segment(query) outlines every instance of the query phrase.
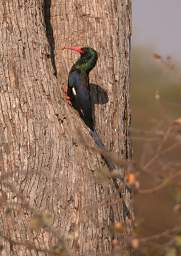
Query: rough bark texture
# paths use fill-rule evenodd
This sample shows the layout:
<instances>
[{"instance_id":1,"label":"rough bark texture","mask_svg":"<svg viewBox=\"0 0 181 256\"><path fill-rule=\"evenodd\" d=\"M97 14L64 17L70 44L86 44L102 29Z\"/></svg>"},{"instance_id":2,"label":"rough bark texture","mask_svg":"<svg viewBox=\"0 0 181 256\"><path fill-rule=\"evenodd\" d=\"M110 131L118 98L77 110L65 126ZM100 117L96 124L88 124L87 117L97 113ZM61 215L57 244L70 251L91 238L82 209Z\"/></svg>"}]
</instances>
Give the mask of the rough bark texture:
<instances>
[{"instance_id":1,"label":"rough bark texture","mask_svg":"<svg viewBox=\"0 0 181 256\"><path fill-rule=\"evenodd\" d=\"M79 0L27 0L1 0L0 7L0 135L1 143L0 152L1 174L12 172L12 176L7 179L23 194L30 205L40 211L48 210L53 217L53 225L64 238L71 255L109 255L111 250L111 241L113 237L111 224L122 220L122 204L112 182L106 183L97 179L97 173L103 168L104 164L99 155L80 144L77 135L77 128L81 131L90 145L94 144L87 129L73 109L64 102L62 95L62 85L66 83L69 68L77 56L69 52L62 52L61 48L65 45L74 46L91 46L99 51L99 61L91 76L93 105L95 109L95 117L97 130L108 149L118 154L120 158L129 158L131 149L128 134L128 129L130 124L129 97L130 17L130 2L126 0L87 1ZM54 242L51 233L43 229L37 232L31 230L29 225L30 211L15 205L13 210L7 216L7 203L0 211L1 216L0 225L3 234L17 241L31 241L41 248L51 248ZM15 245L5 241L2 255L37 255L38 253L23 246ZM22 202L6 185L2 185L0 190L8 192L8 202ZM67 236L73 232L77 233L73 239ZM125 194L125 199L129 205L129 195ZM123 234L122 240L124 246L126 234Z\"/></svg>"}]
</instances>

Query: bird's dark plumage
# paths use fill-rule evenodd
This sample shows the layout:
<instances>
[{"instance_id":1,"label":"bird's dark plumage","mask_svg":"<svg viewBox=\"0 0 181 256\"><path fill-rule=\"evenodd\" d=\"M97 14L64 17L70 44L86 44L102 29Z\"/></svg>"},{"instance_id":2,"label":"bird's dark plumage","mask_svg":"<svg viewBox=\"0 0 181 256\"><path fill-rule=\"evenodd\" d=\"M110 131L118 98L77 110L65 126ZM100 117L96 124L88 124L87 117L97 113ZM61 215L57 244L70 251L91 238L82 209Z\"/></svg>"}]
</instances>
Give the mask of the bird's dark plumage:
<instances>
[{"instance_id":1,"label":"bird's dark plumage","mask_svg":"<svg viewBox=\"0 0 181 256\"><path fill-rule=\"evenodd\" d=\"M92 117L92 108L91 104L90 91L88 77L86 73L75 70L76 71L70 71L68 81L68 89L67 94L70 98L71 102L73 106L79 113L81 117L84 121L87 126L91 129L95 128L94 127L94 123Z\"/></svg>"},{"instance_id":2,"label":"bird's dark plumage","mask_svg":"<svg viewBox=\"0 0 181 256\"><path fill-rule=\"evenodd\" d=\"M80 51L82 51L80 58L77 61L72 67L69 73L68 82L68 89L67 94L70 98L70 100L73 106L77 110L87 126L92 130L94 129L94 124L92 116L92 108L90 94L89 77L89 73L93 68L96 64L97 60L97 52L91 48L86 47L88 48L80 48Z\"/></svg>"},{"instance_id":3,"label":"bird's dark plumage","mask_svg":"<svg viewBox=\"0 0 181 256\"><path fill-rule=\"evenodd\" d=\"M89 77L89 73L95 66L97 62L98 57L97 53L94 49L87 47L88 48L68 47L64 47L66 48L80 53L80 57L72 67L69 73L68 82L68 87L67 94L70 99L72 105L79 113L81 117L87 126L91 129L90 134L99 148L103 150L106 150L104 145L101 140L96 131L94 123L92 116L92 107L90 93ZM104 159L110 170L112 170L115 168L114 165L111 160L108 159L103 156Z\"/></svg>"}]
</instances>

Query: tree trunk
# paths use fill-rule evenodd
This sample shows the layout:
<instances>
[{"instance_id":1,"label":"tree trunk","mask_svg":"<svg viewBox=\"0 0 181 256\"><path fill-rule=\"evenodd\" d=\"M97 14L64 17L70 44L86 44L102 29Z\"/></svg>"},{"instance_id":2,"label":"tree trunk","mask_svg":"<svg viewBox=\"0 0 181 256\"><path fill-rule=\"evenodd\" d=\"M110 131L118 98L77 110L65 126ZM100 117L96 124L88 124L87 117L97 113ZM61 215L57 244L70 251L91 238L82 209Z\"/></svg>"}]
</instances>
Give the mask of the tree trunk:
<instances>
[{"instance_id":1,"label":"tree trunk","mask_svg":"<svg viewBox=\"0 0 181 256\"><path fill-rule=\"evenodd\" d=\"M0 149L1 191L0 202L3 206L0 211L1 219L2 255L47 255L53 253L57 255L110 255L112 248L112 241L115 237L112 227L114 223L123 221L123 210L122 203L112 181L103 179L103 171L106 167L99 154L80 142L79 133L84 137L88 145L95 146L87 128L73 109L64 102L62 90L62 85L66 83L69 70L77 55L61 50L63 46L91 46L99 52L99 60L90 77L92 98L97 131L109 151L116 152L120 159L129 159L131 150L128 129L130 124L129 93L130 24L130 2L126 0L85 1L81 0L27 0L1 0L0 9L0 129L1 145ZM126 230L118 237L121 241L120 252L125 251L127 232ZM129 195L126 191L124 198L129 210ZM51 215L53 224L50 225L48 211Z\"/></svg>"}]
</instances>

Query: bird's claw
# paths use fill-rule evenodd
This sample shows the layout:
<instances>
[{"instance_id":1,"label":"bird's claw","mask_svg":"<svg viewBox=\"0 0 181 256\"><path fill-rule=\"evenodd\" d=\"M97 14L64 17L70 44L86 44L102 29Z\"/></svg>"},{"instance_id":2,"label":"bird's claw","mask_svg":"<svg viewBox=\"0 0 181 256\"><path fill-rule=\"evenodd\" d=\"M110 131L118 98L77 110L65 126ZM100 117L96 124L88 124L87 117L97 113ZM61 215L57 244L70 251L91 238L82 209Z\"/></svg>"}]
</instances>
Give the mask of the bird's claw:
<instances>
[{"instance_id":1,"label":"bird's claw","mask_svg":"<svg viewBox=\"0 0 181 256\"><path fill-rule=\"evenodd\" d=\"M72 106L72 104L69 96L65 96L65 100L66 100L68 104Z\"/></svg>"},{"instance_id":2,"label":"bird's claw","mask_svg":"<svg viewBox=\"0 0 181 256\"><path fill-rule=\"evenodd\" d=\"M70 105L72 105L71 100L71 99L67 94L68 88L65 84L63 88L64 94L64 100Z\"/></svg>"}]
</instances>

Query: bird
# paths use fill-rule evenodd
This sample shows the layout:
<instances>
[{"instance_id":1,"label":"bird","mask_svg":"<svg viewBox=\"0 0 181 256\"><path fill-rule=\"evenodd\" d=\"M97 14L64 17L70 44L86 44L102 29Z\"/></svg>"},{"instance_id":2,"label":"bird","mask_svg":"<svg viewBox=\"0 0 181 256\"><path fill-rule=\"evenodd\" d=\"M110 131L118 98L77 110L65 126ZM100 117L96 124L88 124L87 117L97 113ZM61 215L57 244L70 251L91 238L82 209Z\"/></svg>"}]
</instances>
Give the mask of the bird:
<instances>
[{"instance_id":1,"label":"bird","mask_svg":"<svg viewBox=\"0 0 181 256\"><path fill-rule=\"evenodd\" d=\"M65 95L66 100L78 111L80 116L84 122L90 130L90 134L94 140L96 145L104 152L107 151L105 146L99 136L96 130L95 125L93 118L90 90L89 75L90 71L95 67L98 59L98 54L93 48L89 47L66 47L62 48L74 51L80 54L80 56L76 62L73 65L70 70L68 77L68 88L67 85L64 89ZM110 171L113 172L116 168L112 160L108 158L105 154L101 154ZM122 195L120 191L119 186L117 179L113 176L112 178L116 188L118 190L120 198L122 198ZM128 216L130 214L128 209L123 199L123 216Z\"/></svg>"},{"instance_id":2,"label":"bird","mask_svg":"<svg viewBox=\"0 0 181 256\"><path fill-rule=\"evenodd\" d=\"M80 116L83 120L86 125L92 130L94 130L94 123L92 115L92 108L90 92L89 75L90 71L94 68L97 62L98 56L97 52L93 49L89 47L79 48L81 47L64 47L64 49L69 49L76 52L80 53L80 58L73 65L69 73L68 78L67 99L72 106L78 111Z\"/></svg>"},{"instance_id":3,"label":"bird","mask_svg":"<svg viewBox=\"0 0 181 256\"><path fill-rule=\"evenodd\" d=\"M96 144L100 149L105 150L105 146L99 136L96 130L95 123L93 119L92 107L90 91L89 74L91 70L95 67L98 59L98 55L97 51L90 47L66 47L62 48L74 51L80 54L80 56L76 62L73 65L70 70L68 77L68 87L63 88L65 93L66 93L66 97L65 97L69 104L70 104L78 111L80 116L84 122L90 130L90 134L94 140ZM104 159L110 170L113 170L115 167L112 161L103 156Z\"/></svg>"}]
</instances>

